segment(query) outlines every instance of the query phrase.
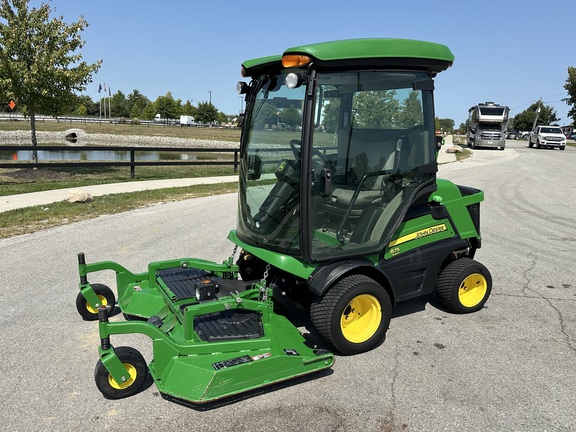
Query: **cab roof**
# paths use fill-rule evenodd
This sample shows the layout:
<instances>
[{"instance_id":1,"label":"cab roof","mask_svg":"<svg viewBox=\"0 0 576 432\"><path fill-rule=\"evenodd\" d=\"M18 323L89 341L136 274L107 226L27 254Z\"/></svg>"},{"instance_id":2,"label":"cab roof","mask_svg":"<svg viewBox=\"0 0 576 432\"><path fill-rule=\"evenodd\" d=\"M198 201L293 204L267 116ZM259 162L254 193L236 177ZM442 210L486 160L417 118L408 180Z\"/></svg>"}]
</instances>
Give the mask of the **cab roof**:
<instances>
[{"instance_id":1,"label":"cab roof","mask_svg":"<svg viewBox=\"0 0 576 432\"><path fill-rule=\"evenodd\" d=\"M254 59L246 61L242 64L245 76L253 76L263 70L272 69L282 69L281 61L283 56L290 54L305 55L310 57L315 68L363 68L372 67L417 69L430 71L434 74L445 70L451 66L454 60L454 56L447 46L435 43L408 39L388 38L368 38L366 39L353 39L341 40L298 46L286 49L282 54Z\"/></svg>"}]
</instances>

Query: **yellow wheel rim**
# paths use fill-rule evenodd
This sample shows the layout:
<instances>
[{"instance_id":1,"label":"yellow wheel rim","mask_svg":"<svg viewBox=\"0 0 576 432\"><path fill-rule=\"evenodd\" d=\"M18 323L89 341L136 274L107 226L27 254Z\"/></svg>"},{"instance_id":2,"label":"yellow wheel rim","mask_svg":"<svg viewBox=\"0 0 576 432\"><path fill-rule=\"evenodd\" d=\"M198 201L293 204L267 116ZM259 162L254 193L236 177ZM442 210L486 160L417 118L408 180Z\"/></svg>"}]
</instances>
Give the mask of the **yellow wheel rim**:
<instances>
[{"instance_id":1,"label":"yellow wheel rim","mask_svg":"<svg viewBox=\"0 0 576 432\"><path fill-rule=\"evenodd\" d=\"M137 375L137 370L132 364L128 363L123 363L124 367L126 368L128 373L130 377L124 382L120 384L109 374L108 377L108 381L110 386L115 389L120 390L124 389L132 385Z\"/></svg>"},{"instance_id":2,"label":"yellow wheel rim","mask_svg":"<svg viewBox=\"0 0 576 432\"><path fill-rule=\"evenodd\" d=\"M93 308L87 301L86 305L86 309L91 313L96 314L98 313L98 308ZM100 295L98 295L100 302L101 305L106 307L108 305L107 300L104 296Z\"/></svg>"},{"instance_id":3,"label":"yellow wheel rim","mask_svg":"<svg viewBox=\"0 0 576 432\"><path fill-rule=\"evenodd\" d=\"M341 330L344 337L349 341L355 343L361 343L370 339L376 332L382 320L382 314L380 302L373 295L363 294L354 298L347 306L344 310L341 316Z\"/></svg>"},{"instance_id":4,"label":"yellow wheel rim","mask_svg":"<svg viewBox=\"0 0 576 432\"><path fill-rule=\"evenodd\" d=\"M459 288L458 297L461 304L466 307L473 307L479 304L485 297L488 287L487 280L482 274L474 273L465 278Z\"/></svg>"}]
</instances>

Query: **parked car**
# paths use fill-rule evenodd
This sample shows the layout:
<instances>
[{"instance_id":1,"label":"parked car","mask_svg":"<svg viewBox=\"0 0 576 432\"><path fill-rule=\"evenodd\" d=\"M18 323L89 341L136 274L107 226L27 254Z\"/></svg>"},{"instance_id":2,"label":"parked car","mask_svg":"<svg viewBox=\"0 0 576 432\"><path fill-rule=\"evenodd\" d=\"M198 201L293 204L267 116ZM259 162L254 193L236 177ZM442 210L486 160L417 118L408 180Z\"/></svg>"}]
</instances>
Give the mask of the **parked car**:
<instances>
[{"instance_id":1,"label":"parked car","mask_svg":"<svg viewBox=\"0 0 576 432\"><path fill-rule=\"evenodd\" d=\"M536 145L537 148L553 148L557 147L561 150L565 150L566 138L559 126L538 126L529 134L529 147Z\"/></svg>"},{"instance_id":2,"label":"parked car","mask_svg":"<svg viewBox=\"0 0 576 432\"><path fill-rule=\"evenodd\" d=\"M571 134L569 138L571 140L576 140L576 132L575 132Z\"/></svg>"},{"instance_id":3,"label":"parked car","mask_svg":"<svg viewBox=\"0 0 576 432\"><path fill-rule=\"evenodd\" d=\"M521 131L519 134L519 138L522 139L528 139L530 134L530 132L528 131Z\"/></svg>"},{"instance_id":4,"label":"parked car","mask_svg":"<svg viewBox=\"0 0 576 432\"><path fill-rule=\"evenodd\" d=\"M518 132L515 130L509 130L506 135L506 139L509 139L514 140L518 139Z\"/></svg>"}]
</instances>

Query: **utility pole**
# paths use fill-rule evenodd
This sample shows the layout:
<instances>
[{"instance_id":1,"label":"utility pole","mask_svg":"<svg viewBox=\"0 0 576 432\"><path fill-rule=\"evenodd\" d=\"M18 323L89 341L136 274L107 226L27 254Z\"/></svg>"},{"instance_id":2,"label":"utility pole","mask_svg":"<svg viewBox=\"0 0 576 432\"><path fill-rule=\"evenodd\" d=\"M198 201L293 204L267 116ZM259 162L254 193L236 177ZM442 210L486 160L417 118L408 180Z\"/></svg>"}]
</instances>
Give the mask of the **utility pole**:
<instances>
[{"instance_id":1,"label":"utility pole","mask_svg":"<svg viewBox=\"0 0 576 432\"><path fill-rule=\"evenodd\" d=\"M533 124L531 131L532 129L532 132L535 128L536 127L538 118L541 111L542 98L540 98L539 101L538 106L536 110L536 114Z\"/></svg>"}]
</instances>

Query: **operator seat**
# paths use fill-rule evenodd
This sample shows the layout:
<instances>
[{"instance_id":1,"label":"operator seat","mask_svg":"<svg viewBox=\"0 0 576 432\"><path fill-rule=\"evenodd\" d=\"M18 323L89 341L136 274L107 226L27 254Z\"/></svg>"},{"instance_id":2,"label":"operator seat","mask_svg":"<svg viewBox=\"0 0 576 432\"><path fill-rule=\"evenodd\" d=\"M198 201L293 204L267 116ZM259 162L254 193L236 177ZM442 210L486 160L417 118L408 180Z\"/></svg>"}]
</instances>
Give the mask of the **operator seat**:
<instances>
[{"instance_id":1,"label":"operator seat","mask_svg":"<svg viewBox=\"0 0 576 432\"><path fill-rule=\"evenodd\" d=\"M340 216L344 215L363 176L370 173L394 169L397 140L386 138L383 130L343 128L338 132L338 158L335 169L332 175L332 191L326 202L326 211L331 214ZM359 217L363 210L381 199L381 188L386 176L385 175L367 177L363 182L354 206L350 214L351 219Z\"/></svg>"}]
</instances>

